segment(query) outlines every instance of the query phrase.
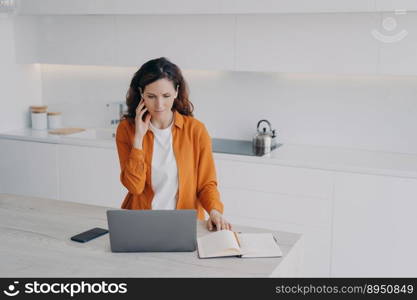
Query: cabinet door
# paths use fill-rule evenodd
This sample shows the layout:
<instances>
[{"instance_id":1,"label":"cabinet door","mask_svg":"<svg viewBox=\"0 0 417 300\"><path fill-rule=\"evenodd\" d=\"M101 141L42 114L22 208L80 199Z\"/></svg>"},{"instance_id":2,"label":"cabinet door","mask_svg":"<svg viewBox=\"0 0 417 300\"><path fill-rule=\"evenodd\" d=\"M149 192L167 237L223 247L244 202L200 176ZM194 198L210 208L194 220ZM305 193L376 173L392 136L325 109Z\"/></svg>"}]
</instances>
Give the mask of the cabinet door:
<instances>
[{"instance_id":1,"label":"cabinet door","mask_svg":"<svg viewBox=\"0 0 417 300\"><path fill-rule=\"evenodd\" d=\"M335 185L335 200L332 267L332 276L362 276L387 277L408 276L413 277L417 276L417 222L415 215L417 208L417 180L378 176L354 174L337 174Z\"/></svg>"},{"instance_id":2,"label":"cabinet door","mask_svg":"<svg viewBox=\"0 0 417 300\"><path fill-rule=\"evenodd\" d=\"M39 62L52 64L97 65L115 65L115 54L116 40L113 16L41 16L39 22L39 31L38 48Z\"/></svg>"},{"instance_id":3,"label":"cabinet door","mask_svg":"<svg viewBox=\"0 0 417 300\"><path fill-rule=\"evenodd\" d=\"M57 172L56 145L54 144L20 141L16 140L0 139L0 192L6 193L55 199L58 199L58 183Z\"/></svg>"},{"instance_id":4,"label":"cabinet door","mask_svg":"<svg viewBox=\"0 0 417 300\"><path fill-rule=\"evenodd\" d=\"M70 0L19 0L19 14L25 14L64 15L100 15L111 14L115 15L119 14L126 15L155 14L208 14L219 13L224 0L216 0L212 1L200 0L179 0L175 1L159 0L150 1L136 0Z\"/></svg>"},{"instance_id":5,"label":"cabinet door","mask_svg":"<svg viewBox=\"0 0 417 300\"><path fill-rule=\"evenodd\" d=\"M331 195L333 180L332 173L319 170L302 169L266 164L258 164L217 159L216 164L218 176L218 182L221 198L224 204L225 215L232 223L291 232L303 233L304 237L304 251L303 276L314 277L324 277L329 276L330 269L331 221Z\"/></svg>"},{"instance_id":6,"label":"cabinet door","mask_svg":"<svg viewBox=\"0 0 417 300\"><path fill-rule=\"evenodd\" d=\"M392 13L384 13L380 15L380 20L374 32L376 40L378 40L380 45L380 68L379 72L382 74L395 75L417 75L417 54L415 50L417 46L417 41L415 37L417 33L417 21L415 13L397 15Z\"/></svg>"},{"instance_id":7,"label":"cabinet door","mask_svg":"<svg viewBox=\"0 0 417 300\"><path fill-rule=\"evenodd\" d=\"M148 60L164 56L182 68L187 69L232 70L234 66L234 18L229 16L210 15L206 16L202 15L177 16L173 15L159 16L145 16L116 16L115 21L117 42L116 55L117 59L116 64L129 66L142 64Z\"/></svg>"},{"instance_id":8,"label":"cabinet door","mask_svg":"<svg viewBox=\"0 0 417 300\"><path fill-rule=\"evenodd\" d=\"M120 181L120 168L117 153L115 149L111 149L88 147L64 145L58 145L59 176L60 180L59 185L60 199L62 200L120 208L120 206L127 192Z\"/></svg>"},{"instance_id":9,"label":"cabinet door","mask_svg":"<svg viewBox=\"0 0 417 300\"><path fill-rule=\"evenodd\" d=\"M331 233L329 209L329 205L320 199L291 197L273 193L224 188L220 187L221 198L224 204L225 216L232 224L236 224L299 233L303 234L304 238L304 257L301 276L312 277L325 277L329 276L330 264L330 241Z\"/></svg>"},{"instance_id":10,"label":"cabinet door","mask_svg":"<svg viewBox=\"0 0 417 300\"><path fill-rule=\"evenodd\" d=\"M377 14L368 14L324 14L242 15L237 16L236 39L236 71L303 72L336 73L346 74L351 73L358 74L377 73L379 42L372 38L370 31L376 26L379 19Z\"/></svg>"}]
</instances>

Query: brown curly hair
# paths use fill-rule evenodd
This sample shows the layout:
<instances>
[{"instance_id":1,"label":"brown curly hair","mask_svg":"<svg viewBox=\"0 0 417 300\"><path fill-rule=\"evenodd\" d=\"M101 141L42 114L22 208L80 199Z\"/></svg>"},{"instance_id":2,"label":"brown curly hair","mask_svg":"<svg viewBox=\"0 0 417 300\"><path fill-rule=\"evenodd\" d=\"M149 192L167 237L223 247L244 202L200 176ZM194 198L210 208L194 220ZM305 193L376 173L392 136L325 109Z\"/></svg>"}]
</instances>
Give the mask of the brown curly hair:
<instances>
[{"instance_id":1,"label":"brown curly hair","mask_svg":"<svg viewBox=\"0 0 417 300\"><path fill-rule=\"evenodd\" d=\"M134 124L136 115L136 109L139 104L141 98L139 89L144 90L147 85L160 79L165 78L173 82L174 87L179 86L178 91L178 95L173 104L172 111L176 110L178 112L183 115L193 116L194 107L189 98L188 86L179 67L164 57L150 60L142 65L139 70L135 72L126 95L126 103L128 108L127 113L123 115L122 119L126 119L130 122Z\"/></svg>"}]
</instances>

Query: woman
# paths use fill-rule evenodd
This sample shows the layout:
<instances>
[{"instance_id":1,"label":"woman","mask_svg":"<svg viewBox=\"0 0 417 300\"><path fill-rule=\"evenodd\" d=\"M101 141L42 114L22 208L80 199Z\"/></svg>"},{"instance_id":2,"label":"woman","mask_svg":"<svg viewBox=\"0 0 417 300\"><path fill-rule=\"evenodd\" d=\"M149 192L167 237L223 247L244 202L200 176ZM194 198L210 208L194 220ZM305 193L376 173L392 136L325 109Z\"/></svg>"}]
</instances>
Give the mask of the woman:
<instances>
[{"instance_id":1,"label":"woman","mask_svg":"<svg viewBox=\"0 0 417 300\"><path fill-rule=\"evenodd\" d=\"M223 207L217 187L215 167L211 147L211 139L203 123L192 117L193 105L188 99L188 89L180 69L164 57L147 61L135 74L131 81L126 100L128 111L121 121L117 129L116 140L121 169L120 179L122 183L129 191L124 200L121 207L127 209L196 209L199 220L205 220L204 209L210 215L207 224L208 231L214 230L231 229L231 225L223 216Z\"/></svg>"}]
</instances>

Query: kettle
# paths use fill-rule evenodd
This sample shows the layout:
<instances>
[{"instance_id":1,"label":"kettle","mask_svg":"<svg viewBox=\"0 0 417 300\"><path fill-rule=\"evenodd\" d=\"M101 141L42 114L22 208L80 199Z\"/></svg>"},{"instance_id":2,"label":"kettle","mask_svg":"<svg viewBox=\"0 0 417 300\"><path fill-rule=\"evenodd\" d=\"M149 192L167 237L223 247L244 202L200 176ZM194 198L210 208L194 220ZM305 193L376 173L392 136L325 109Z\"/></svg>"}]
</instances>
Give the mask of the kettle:
<instances>
[{"instance_id":1,"label":"kettle","mask_svg":"<svg viewBox=\"0 0 417 300\"><path fill-rule=\"evenodd\" d=\"M253 151L256 155L260 156L265 154L270 153L273 148L273 134L275 139L275 130L272 130L270 122L266 120L260 120L257 125L257 132L255 136L253 137L252 142ZM267 128L263 127L262 131L260 130L260 126L264 121L267 125L268 124L269 129L267 132Z\"/></svg>"}]
</instances>

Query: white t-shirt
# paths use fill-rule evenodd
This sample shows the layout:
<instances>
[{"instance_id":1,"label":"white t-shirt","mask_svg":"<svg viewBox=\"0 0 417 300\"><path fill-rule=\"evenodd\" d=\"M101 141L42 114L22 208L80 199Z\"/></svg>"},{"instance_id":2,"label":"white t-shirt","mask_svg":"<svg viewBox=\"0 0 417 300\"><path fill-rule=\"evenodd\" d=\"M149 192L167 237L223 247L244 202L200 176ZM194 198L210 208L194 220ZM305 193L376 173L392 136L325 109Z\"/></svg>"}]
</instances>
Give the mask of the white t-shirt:
<instances>
[{"instance_id":1,"label":"white t-shirt","mask_svg":"<svg viewBox=\"0 0 417 300\"><path fill-rule=\"evenodd\" d=\"M152 209L176 209L178 185L178 171L175 156L173 151L172 130L173 120L168 128L163 129L159 129L152 125L151 121L149 127L154 134L154 140L152 161L151 170L151 177L152 188L154 192L154 197L152 201Z\"/></svg>"}]
</instances>

